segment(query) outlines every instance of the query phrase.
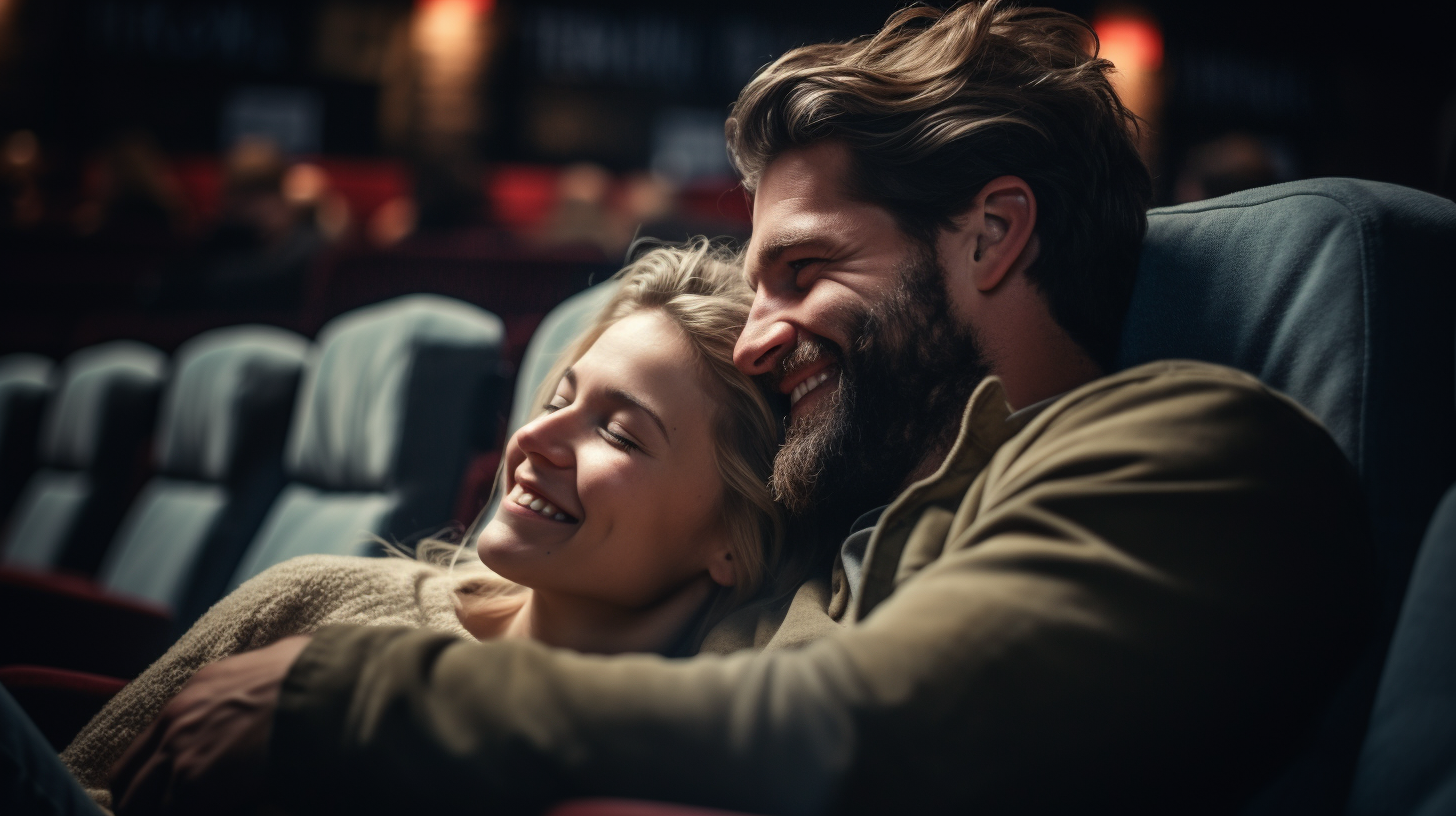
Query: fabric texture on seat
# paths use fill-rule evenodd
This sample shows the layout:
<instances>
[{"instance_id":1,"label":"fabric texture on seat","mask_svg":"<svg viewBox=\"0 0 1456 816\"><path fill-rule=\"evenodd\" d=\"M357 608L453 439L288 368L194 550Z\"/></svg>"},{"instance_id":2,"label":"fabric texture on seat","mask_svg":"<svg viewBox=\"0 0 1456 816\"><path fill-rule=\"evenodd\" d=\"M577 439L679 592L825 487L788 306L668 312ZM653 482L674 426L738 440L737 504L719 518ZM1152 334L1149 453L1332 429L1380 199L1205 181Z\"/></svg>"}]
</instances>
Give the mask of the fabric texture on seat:
<instances>
[{"instance_id":1,"label":"fabric texture on seat","mask_svg":"<svg viewBox=\"0 0 1456 816\"><path fill-rule=\"evenodd\" d=\"M269 517L231 581L232 588L282 559L308 553L366 554L379 552L377 540L406 543L443 529L451 522L458 484L483 426L496 427L494 398L504 327L497 316L466 303L434 295L411 295L360 309L335 319L321 331L315 352L306 370L287 445L286 468L291 484L270 511Z\"/></svg>"},{"instance_id":2,"label":"fabric texture on seat","mask_svg":"<svg viewBox=\"0 0 1456 816\"><path fill-rule=\"evenodd\" d=\"M293 332L267 326L240 326L209 331L185 343L177 352L174 375L165 395L156 437L155 458L160 475L149 483L132 506L97 577L106 588L171 607L185 624L220 596L245 549L283 485L282 450L310 342Z\"/></svg>"},{"instance_id":3,"label":"fabric texture on seat","mask_svg":"<svg viewBox=\"0 0 1456 816\"><path fill-rule=\"evenodd\" d=\"M1456 487L1446 494L1431 523L1414 568L1411 582L1388 656L1352 792L1348 813L1352 816L1439 816L1456 812Z\"/></svg>"},{"instance_id":4,"label":"fabric texture on seat","mask_svg":"<svg viewBox=\"0 0 1456 816\"><path fill-rule=\"evenodd\" d=\"M251 577L274 565L300 555L317 554L358 555L376 552L378 538L388 515L397 505L397 499L389 494L373 492L349 493L320 490L303 484L291 484L279 498L264 529L259 532L258 545L249 550L247 560L240 564L236 575ZM236 578L237 585L246 579Z\"/></svg>"},{"instance_id":5,"label":"fabric texture on seat","mask_svg":"<svg viewBox=\"0 0 1456 816\"><path fill-rule=\"evenodd\" d=\"M166 367L166 355L149 346L125 340L79 350L64 361L60 386L45 407L38 450L41 469L31 478L12 512L7 529L3 561L36 568L58 568L86 574L94 572L134 489L142 445L151 432Z\"/></svg>"},{"instance_id":6,"label":"fabric texture on seat","mask_svg":"<svg viewBox=\"0 0 1456 816\"><path fill-rule=\"evenodd\" d=\"M1137 283L1125 327L1120 365L1125 367L1156 359L1189 358L1226 364L1249 372L1298 400L1324 423L1360 473L1369 503L1388 609L1397 608L1425 524L1446 486L1456 479L1456 426L1450 401L1456 390L1453 303L1456 292L1456 203L1395 185L1346 179L1315 179L1255 189L1212 200L1151 211Z\"/></svg>"},{"instance_id":7,"label":"fabric texture on seat","mask_svg":"<svg viewBox=\"0 0 1456 816\"><path fill-rule=\"evenodd\" d=\"M31 354L14 354L0 357L0 522L7 517L23 485L35 471L37 458L37 441L44 404L52 389L54 364L47 358Z\"/></svg>"}]
</instances>

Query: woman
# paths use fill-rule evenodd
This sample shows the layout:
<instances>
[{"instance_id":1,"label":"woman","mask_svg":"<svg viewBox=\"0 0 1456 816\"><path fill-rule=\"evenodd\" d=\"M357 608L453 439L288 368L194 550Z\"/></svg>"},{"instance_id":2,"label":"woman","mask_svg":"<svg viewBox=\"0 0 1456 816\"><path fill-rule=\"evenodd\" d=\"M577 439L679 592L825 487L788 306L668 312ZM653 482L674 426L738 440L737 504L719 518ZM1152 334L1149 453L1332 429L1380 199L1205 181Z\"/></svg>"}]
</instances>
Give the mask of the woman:
<instances>
[{"instance_id":1,"label":"woman","mask_svg":"<svg viewBox=\"0 0 1456 816\"><path fill-rule=\"evenodd\" d=\"M619 289L592 327L568 351L541 387L539 413L508 440L496 486L501 509L468 532L482 563L448 569L420 560L307 556L271 568L219 602L158 661L114 698L62 754L62 759L97 802L109 806L108 776L112 763L195 671L222 657L336 622L423 626L471 637L528 637L584 652L692 652L707 628L756 593L778 560L782 525L766 485L777 443L776 419L763 393L732 365L732 350L753 298L731 253L703 239L682 248L662 247L645 254L618 274Z\"/></svg>"}]
</instances>

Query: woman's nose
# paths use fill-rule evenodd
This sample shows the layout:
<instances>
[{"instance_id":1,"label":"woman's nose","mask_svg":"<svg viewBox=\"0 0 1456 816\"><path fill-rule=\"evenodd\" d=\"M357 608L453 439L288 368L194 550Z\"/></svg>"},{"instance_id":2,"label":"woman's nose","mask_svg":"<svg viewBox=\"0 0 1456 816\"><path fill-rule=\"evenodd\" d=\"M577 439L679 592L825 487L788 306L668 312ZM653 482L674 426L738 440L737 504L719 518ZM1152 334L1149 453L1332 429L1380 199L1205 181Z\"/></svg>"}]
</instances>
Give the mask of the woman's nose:
<instances>
[{"instance_id":1,"label":"woman's nose","mask_svg":"<svg viewBox=\"0 0 1456 816\"><path fill-rule=\"evenodd\" d=\"M517 430L514 436L515 443L525 453L543 460L553 466L564 468L574 465L574 448L571 443L572 424L568 415L569 409L561 409L538 416Z\"/></svg>"}]
</instances>

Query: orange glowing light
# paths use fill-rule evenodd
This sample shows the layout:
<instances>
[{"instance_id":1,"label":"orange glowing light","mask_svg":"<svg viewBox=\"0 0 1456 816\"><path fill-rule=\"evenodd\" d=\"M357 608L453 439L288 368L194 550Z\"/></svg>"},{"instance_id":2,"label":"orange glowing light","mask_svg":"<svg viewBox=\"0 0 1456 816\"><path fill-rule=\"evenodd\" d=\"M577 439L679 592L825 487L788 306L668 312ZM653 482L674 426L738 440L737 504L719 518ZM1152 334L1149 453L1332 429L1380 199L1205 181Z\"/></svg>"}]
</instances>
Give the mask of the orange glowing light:
<instances>
[{"instance_id":1,"label":"orange glowing light","mask_svg":"<svg viewBox=\"0 0 1456 816\"><path fill-rule=\"evenodd\" d=\"M1135 16L1110 16L1097 19L1093 26L1100 43L1100 56L1110 61L1120 70L1125 72L1142 71L1156 71L1161 67L1163 59L1163 38L1156 24L1147 18Z\"/></svg>"},{"instance_id":2,"label":"orange glowing light","mask_svg":"<svg viewBox=\"0 0 1456 816\"><path fill-rule=\"evenodd\" d=\"M474 15L481 16L490 14L493 10L495 5L495 0L416 0L416 5L422 8L445 3L462 6Z\"/></svg>"}]
</instances>

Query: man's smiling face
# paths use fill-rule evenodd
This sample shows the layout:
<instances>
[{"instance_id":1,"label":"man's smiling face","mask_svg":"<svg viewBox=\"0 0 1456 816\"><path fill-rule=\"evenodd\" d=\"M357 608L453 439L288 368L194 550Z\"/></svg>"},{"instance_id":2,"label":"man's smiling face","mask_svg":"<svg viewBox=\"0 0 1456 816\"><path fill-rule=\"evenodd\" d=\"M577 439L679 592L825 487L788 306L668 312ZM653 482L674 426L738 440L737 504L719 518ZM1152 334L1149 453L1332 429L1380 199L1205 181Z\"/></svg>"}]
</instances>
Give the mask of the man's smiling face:
<instances>
[{"instance_id":1,"label":"man's smiling face","mask_svg":"<svg viewBox=\"0 0 1456 816\"><path fill-rule=\"evenodd\" d=\"M757 296L735 352L735 363L746 373L767 377L791 402L786 442L775 463L773 485L780 499L795 513L832 504L849 511L888 500L927 453L946 444L970 391L986 373L972 330L955 322L935 253L905 235L889 210L853 198L843 184L851 163L847 149L833 142L785 152L766 167L756 192L746 270Z\"/></svg>"}]
</instances>

